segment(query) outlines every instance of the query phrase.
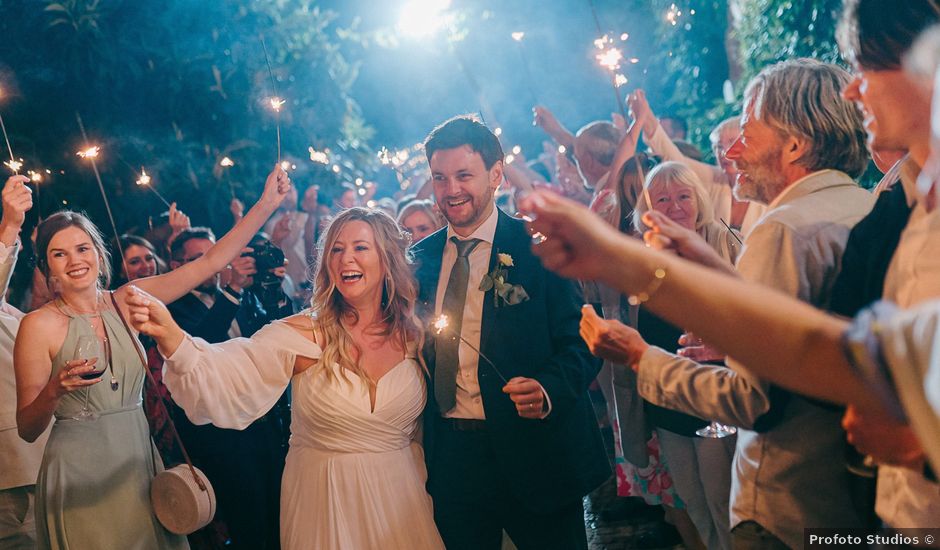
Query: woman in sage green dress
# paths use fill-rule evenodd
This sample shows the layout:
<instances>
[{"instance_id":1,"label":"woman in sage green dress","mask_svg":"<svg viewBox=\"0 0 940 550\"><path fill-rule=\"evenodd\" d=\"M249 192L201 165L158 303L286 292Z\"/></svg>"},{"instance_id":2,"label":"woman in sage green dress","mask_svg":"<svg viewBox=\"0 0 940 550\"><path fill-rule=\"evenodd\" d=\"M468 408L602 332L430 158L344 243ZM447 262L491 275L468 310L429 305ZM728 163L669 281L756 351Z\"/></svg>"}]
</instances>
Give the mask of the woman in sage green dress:
<instances>
[{"instance_id":1,"label":"woman in sage green dress","mask_svg":"<svg viewBox=\"0 0 940 550\"><path fill-rule=\"evenodd\" d=\"M85 217L73 212L59 212L46 219L38 228L36 249L39 267L57 298L22 319L13 357L17 381L17 424L20 437L31 442L54 420L37 482L36 498L37 534L40 547L58 550L112 549L131 550L173 550L189 548L185 538L167 532L154 516L149 497L152 476L163 467L153 448L141 402L144 368L135 348L139 341L127 333L107 291L111 268L99 230ZM277 207L290 187L290 179L277 167L268 177L262 197L243 219L204 256L170 273L134 281L135 285L172 302L224 268L238 254ZM114 291L114 298L127 316L124 297L130 289L126 286ZM102 373L96 378L82 379L92 373Z\"/></svg>"}]
</instances>

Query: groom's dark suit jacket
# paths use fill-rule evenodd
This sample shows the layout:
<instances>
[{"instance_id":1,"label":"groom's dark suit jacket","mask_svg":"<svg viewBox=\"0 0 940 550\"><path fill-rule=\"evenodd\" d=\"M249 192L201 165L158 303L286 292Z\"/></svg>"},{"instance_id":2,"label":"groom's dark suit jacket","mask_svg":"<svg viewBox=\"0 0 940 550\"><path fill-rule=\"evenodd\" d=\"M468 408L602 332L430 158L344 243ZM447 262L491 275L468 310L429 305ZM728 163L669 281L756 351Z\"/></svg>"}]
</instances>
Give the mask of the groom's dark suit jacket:
<instances>
[{"instance_id":1,"label":"groom's dark suit jacket","mask_svg":"<svg viewBox=\"0 0 940 550\"><path fill-rule=\"evenodd\" d=\"M507 380L517 376L533 378L543 386L551 401L552 411L544 421L521 418L509 396L502 392L503 382L484 359L480 360L478 375L486 419L486 432L497 459L496 469L502 472L514 495L536 512L548 512L579 499L607 479L611 472L587 390L599 371L602 362L592 356L579 335L581 296L573 282L559 277L545 269L530 250L531 241L522 222L500 211L488 271L495 267L498 253L510 254L515 265L508 269L507 283L523 285L530 299L517 305L494 307L492 290L487 293L483 306L480 349L498 368ZM428 324L432 320L447 231L445 227L414 245L419 287L419 313ZM435 417L441 416L433 392L434 360L433 335L429 334L425 354L431 374L425 418L425 451L429 466L434 464ZM429 483L461 473L433 471L429 471ZM479 281L470 280L468 285L479 285Z\"/></svg>"}]
</instances>

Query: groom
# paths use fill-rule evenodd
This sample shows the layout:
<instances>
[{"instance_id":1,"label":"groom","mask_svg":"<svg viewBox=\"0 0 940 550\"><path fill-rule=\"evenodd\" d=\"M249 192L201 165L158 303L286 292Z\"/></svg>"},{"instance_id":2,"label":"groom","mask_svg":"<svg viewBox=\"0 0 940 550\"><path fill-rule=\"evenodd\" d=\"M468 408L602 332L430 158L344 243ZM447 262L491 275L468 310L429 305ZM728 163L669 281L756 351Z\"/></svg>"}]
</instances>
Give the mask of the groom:
<instances>
[{"instance_id":1,"label":"groom","mask_svg":"<svg viewBox=\"0 0 940 550\"><path fill-rule=\"evenodd\" d=\"M448 550L484 550L500 548L503 528L519 549L587 549L581 497L610 477L610 469L587 392L600 367L579 336L580 296L573 284L545 270L530 251L530 239L522 222L507 215L495 207L494 194L502 180L503 152L498 139L486 126L468 116L452 118L433 130L425 141L435 199L449 225L414 245L421 312L427 325L446 314L449 327L439 331L430 330L426 355L431 375L425 419L425 449L428 466L428 489L434 500L435 520Z\"/></svg>"}]
</instances>

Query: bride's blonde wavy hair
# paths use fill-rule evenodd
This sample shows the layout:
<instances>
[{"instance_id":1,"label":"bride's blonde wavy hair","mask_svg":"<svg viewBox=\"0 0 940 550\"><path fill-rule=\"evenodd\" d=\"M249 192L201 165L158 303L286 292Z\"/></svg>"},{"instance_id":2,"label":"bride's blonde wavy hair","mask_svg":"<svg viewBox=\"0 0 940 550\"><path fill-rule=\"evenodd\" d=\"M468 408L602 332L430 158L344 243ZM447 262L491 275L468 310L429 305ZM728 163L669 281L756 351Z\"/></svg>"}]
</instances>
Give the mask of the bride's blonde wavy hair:
<instances>
[{"instance_id":1,"label":"bride's blonde wavy hair","mask_svg":"<svg viewBox=\"0 0 940 550\"><path fill-rule=\"evenodd\" d=\"M376 334L395 339L406 353L410 344L418 346L417 360L423 369L425 368L420 352L424 336L423 327L415 312L417 296L417 283L411 268L412 260L409 250L410 238L389 215L379 210L356 207L342 211L332 221L318 243L318 258L313 279L314 291L311 302L311 310L317 330L322 339L322 357L315 368L322 369L335 363L344 368L355 373L370 385L375 385L361 367L358 359L361 355L361 350L341 321L350 320L354 324L359 321L357 312L346 302L329 273L329 255L344 225L354 221L362 221L372 227L377 252L385 274L382 293L380 319L374 328ZM332 376L332 369L326 368L327 377Z\"/></svg>"}]
</instances>

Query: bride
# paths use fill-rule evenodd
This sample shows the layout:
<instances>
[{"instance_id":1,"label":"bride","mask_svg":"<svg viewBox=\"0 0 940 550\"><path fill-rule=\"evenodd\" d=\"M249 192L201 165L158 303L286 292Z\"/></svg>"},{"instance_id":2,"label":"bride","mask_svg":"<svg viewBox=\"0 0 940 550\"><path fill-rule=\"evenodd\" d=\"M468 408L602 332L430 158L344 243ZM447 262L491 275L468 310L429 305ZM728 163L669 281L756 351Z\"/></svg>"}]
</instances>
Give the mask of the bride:
<instances>
[{"instance_id":1,"label":"bride","mask_svg":"<svg viewBox=\"0 0 940 550\"><path fill-rule=\"evenodd\" d=\"M444 548L433 521L431 500L425 489L426 474L422 449L417 440L418 420L426 401L425 372L417 350L424 333L414 310L417 291L406 254L408 241L391 218L382 212L353 208L336 215L322 242L314 281L315 293L309 310L266 326L252 337L211 344L182 332L159 301L139 290L128 298L132 322L137 329L154 337L167 360L164 380L175 400L195 423L242 429L267 412L290 382L293 389L292 436L282 483L281 506L281 544L286 550L355 548L428 549Z\"/></svg>"}]
</instances>

